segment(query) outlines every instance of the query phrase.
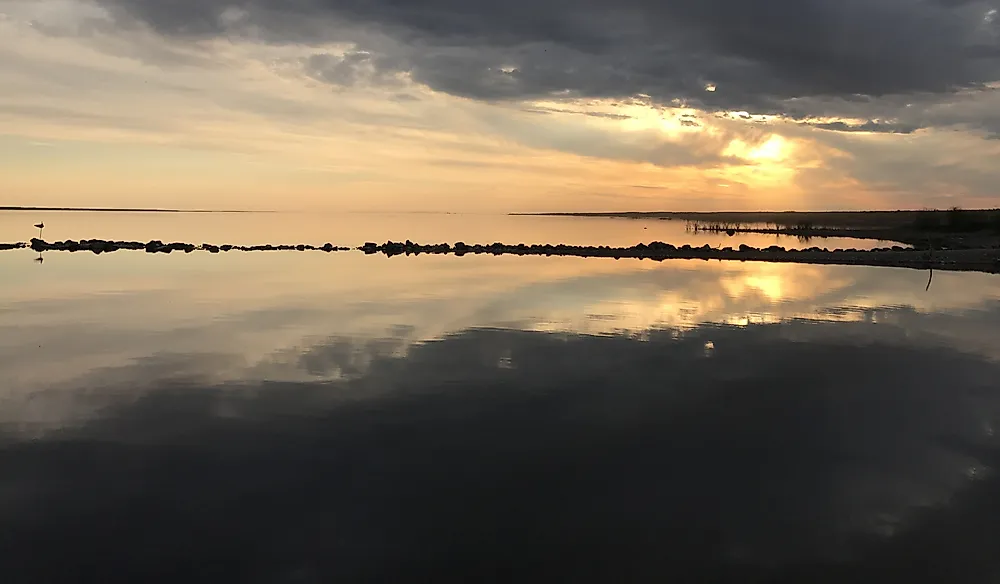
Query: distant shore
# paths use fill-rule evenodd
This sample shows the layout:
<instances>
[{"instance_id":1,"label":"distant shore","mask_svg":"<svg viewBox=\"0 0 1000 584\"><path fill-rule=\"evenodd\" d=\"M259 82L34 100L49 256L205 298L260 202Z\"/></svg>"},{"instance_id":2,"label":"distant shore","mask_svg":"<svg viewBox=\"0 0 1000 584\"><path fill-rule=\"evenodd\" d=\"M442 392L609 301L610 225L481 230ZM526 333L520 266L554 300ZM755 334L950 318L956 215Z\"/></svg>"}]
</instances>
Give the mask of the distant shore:
<instances>
[{"instance_id":1,"label":"distant shore","mask_svg":"<svg viewBox=\"0 0 1000 584\"><path fill-rule=\"evenodd\" d=\"M80 207L43 207L21 206L0 206L0 211L22 211L45 212L107 212L130 213L248 213L269 213L273 211L233 210L173 209L147 208L102 208Z\"/></svg>"},{"instance_id":2,"label":"distant shore","mask_svg":"<svg viewBox=\"0 0 1000 584\"><path fill-rule=\"evenodd\" d=\"M806 238L843 237L901 242L922 249L990 249L1000 247L1000 209L981 209L969 210L954 208L946 210L848 211L805 212L801 211L767 212L619 212L583 213L516 213L511 215L531 216L597 218L611 218L635 220L680 220L688 222L692 231L705 231L730 234L747 233L784 235Z\"/></svg>"},{"instance_id":3,"label":"distant shore","mask_svg":"<svg viewBox=\"0 0 1000 584\"><path fill-rule=\"evenodd\" d=\"M533 213L510 213L516 216L554 216L639 219L674 219L705 222L752 223L792 226L804 223L811 223L828 227L883 228L890 228L910 225L919 218L931 215L945 216L950 213L960 213L966 216L990 216L1000 213L1000 209L950 209L946 210L887 210L866 211L862 210L844 211L730 211L684 212L661 211L651 212L555 212Z\"/></svg>"}]
</instances>

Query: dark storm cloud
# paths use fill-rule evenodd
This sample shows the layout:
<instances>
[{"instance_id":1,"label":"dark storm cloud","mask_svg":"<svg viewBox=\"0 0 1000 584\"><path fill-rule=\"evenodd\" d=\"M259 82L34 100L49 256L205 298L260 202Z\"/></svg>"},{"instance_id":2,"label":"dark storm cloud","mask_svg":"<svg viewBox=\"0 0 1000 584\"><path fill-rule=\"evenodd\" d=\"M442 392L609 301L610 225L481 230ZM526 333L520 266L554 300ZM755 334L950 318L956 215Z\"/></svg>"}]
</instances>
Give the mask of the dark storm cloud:
<instances>
[{"instance_id":1,"label":"dark storm cloud","mask_svg":"<svg viewBox=\"0 0 1000 584\"><path fill-rule=\"evenodd\" d=\"M809 124L816 128L836 131L857 132L891 133L908 134L912 133L920 128L916 126L888 123L882 123L870 120L862 124L854 125L850 125L840 121L833 122Z\"/></svg>"},{"instance_id":2,"label":"dark storm cloud","mask_svg":"<svg viewBox=\"0 0 1000 584\"><path fill-rule=\"evenodd\" d=\"M181 0L101 0L125 22L134 18L169 36L202 37L225 35L251 26L271 42L360 42L382 71L410 73L414 79L442 92L484 100L502 100L566 94L596 98L645 94L664 104L674 99L694 100L710 108L780 113L785 99L814 96L890 95L917 92L944 93L998 79L998 27L985 16L991 6L981 1L919 0L769 0L758 4L739 0L681 0L661 3L650 0L513 0L509 2L442 0ZM328 74L336 84L352 79L338 62ZM704 92L705 83L716 83L718 91ZM311 71L327 71L314 62Z\"/></svg>"},{"instance_id":3,"label":"dark storm cloud","mask_svg":"<svg viewBox=\"0 0 1000 584\"><path fill-rule=\"evenodd\" d=\"M812 97L789 100L783 103L785 118L814 126L833 130L863 132L910 133L923 128L934 127L953 127L977 132L988 137L1000 133L1000 90L996 86L971 90L967 89L948 94L934 94L926 92L881 96ZM830 121L817 119L838 117L851 120L850 123L840 120Z\"/></svg>"}]
</instances>

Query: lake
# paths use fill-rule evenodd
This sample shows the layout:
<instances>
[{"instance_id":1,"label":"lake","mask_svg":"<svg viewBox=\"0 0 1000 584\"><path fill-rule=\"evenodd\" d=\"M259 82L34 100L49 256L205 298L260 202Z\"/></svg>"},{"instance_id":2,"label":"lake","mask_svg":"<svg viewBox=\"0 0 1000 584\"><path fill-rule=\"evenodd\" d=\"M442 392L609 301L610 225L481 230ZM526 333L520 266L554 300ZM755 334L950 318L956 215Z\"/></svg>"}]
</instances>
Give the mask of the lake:
<instances>
[{"instance_id":1,"label":"lake","mask_svg":"<svg viewBox=\"0 0 1000 584\"><path fill-rule=\"evenodd\" d=\"M988 582L1000 575L1000 483L995 473L1000 454L1000 276L974 273L933 273L901 269L689 260L652 261L540 256L366 256L359 252L45 254L16 250L0 252L0 568L3 582L511 582L527 580L609 582ZM46 240L93 238L233 243L358 243L387 240L628 245L657 239L675 244L790 245L785 237L687 234L683 222L445 215L157 215L74 213L0 213L0 241L26 241L33 223L44 219ZM820 243L820 247L863 247L856 242Z\"/></svg>"},{"instance_id":2,"label":"lake","mask_svg":"<svg viewBox=\"0 0 1000 584\"><path fill-rule=\"evenodd\" d=\"M731 237L724 233L688 232L687 222L676 220L639 220L602 218L453 214L387 213L206 213L192 214L160 213L0 212L0 242L26 241L39 233L30 226L41 221L45 222L44 238L48 241L91 239L142 241L153 240L242 245L270 244L324 244L357 247L368 241L377 242L410 240L424 244L463 241L469 244L507 243L629 246L658 240L677 245L737 247L742 244L760 248L778 245L791 249L812 247L869 249L894 245L890 242L850 238L813 238L807 241L796 237L761 234L738 234Z\"/></svg>"}]
</instances>

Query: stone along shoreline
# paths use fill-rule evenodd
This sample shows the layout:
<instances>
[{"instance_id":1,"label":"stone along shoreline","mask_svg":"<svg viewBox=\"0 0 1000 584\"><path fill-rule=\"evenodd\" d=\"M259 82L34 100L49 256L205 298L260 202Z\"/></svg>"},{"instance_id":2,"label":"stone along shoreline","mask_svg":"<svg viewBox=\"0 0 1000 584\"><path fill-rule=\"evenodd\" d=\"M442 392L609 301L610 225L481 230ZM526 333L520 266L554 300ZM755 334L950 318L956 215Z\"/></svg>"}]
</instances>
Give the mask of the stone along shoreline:
<instances>
[{"instance_id":1,"label":"stone along shoreline","mask_svg":"<svg viewBox=\"0 0 1000 584\"><path fill-rule=\"evenodd\" d=\"M110 253L122 250L169 254L174 252L189 253L200 251L214 254L230 252L289 251L341 252L359 250L369 255L379 254L391 257L428 254L473 255L506 255L567 256L593 258L669 260L674 259L781 262L969 271L1000 273L1000 248L949 250L908 249L898 246L870 250L810 248L798 250L774 246L760 249L741 244L738 248L724 248L677 246L657 241L628 247L582 246L559 244L471 244L459 243L421 244L410 241L378 244L370 242L356 248L334 246L331 242L320 246L306 244L222 245L177 242L167 243L157 240L147 242L103 240L91 240L47 242L39 238L27 242L0 244L0 250L31 249L40 252L91 252L97 254Z\"/></svg>"}]
</instances>

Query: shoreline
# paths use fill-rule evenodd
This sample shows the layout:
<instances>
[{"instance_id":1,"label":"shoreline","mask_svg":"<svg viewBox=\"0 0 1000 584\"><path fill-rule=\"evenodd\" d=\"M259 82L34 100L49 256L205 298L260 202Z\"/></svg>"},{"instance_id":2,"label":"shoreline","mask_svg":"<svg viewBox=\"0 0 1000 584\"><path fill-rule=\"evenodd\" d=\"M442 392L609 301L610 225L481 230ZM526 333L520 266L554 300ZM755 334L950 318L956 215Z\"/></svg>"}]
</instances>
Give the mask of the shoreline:
<instances>
[{"instance_id":1,"label":"shoreline","mask_svg":"<svg viewBox=\"0 0 1000 584\"><path fill-rule=\"evenodd\" d=\"M176 242L166 243L156 240L147 242L94 240L48 242L36 238L28 242L0 243L0 250L29 249L38 252L91 252L97 255L119 251L142 251L148 253L190 253L201 251L210 253L274 251L320 251L325 253L359 251L369 255L381 254L387 257L429 255L528 255L663 261L672 259L770 262L904 268L924 270L971 271L1000 274L1000 248L949 250L908 249L896 246L871 250L810 248L798 250L787 250L779 246L756 248L745 245L734 248L693 247L689 245L678 247L662 242L642 243L630 247L584 246L541 244L528 245L447 243L423 245L409 241L378 244L369 242L359 247L339 247L329 243L319 246L306 244L220 245Z\"/></svg>"},{"instance_id":2,"label":"shoreline","mask_svg":"<svg viewBox=\"0 0 1000 584\"><path fill-rule=\"evenodd\" d=\"M632 259L662 261L671 259L768 262L905 268L922 270L935 269L950 271L971 271L1000 274L1000 249L979 249L939 251L907 249L898 246L869 250L841 249L829 250L816 247L800 250L787 250L779 246L756 248L745 245L734 248L693 247L689 245L678 247L661 242L625 247L553 245L507 245L498 243L487 245L445 244L423 245L410 242L400 243L390 241L384 244L367 243L359 249L368 255L381 254L388 256L430 254L463 256L468 254L565 256L591 258Z\"/></svg>"},{"instance_id":3,"label":"shoreline","mask_svg":"<svg viewBox=\"0 0 1000 584\"><path fill-rule=\"evenodd\" d=\"M856 239L890 241L911 245L916 249L953 250L990 249L1000 247L1000 210L992 209L966 210L956 208L945 210L847 211L833 211L661 212L557 213L515 213L510 215L643 220L685 220L692 230L728 234L746 233L813 238L842 237Z\"/></svg>"}]
</instances>

